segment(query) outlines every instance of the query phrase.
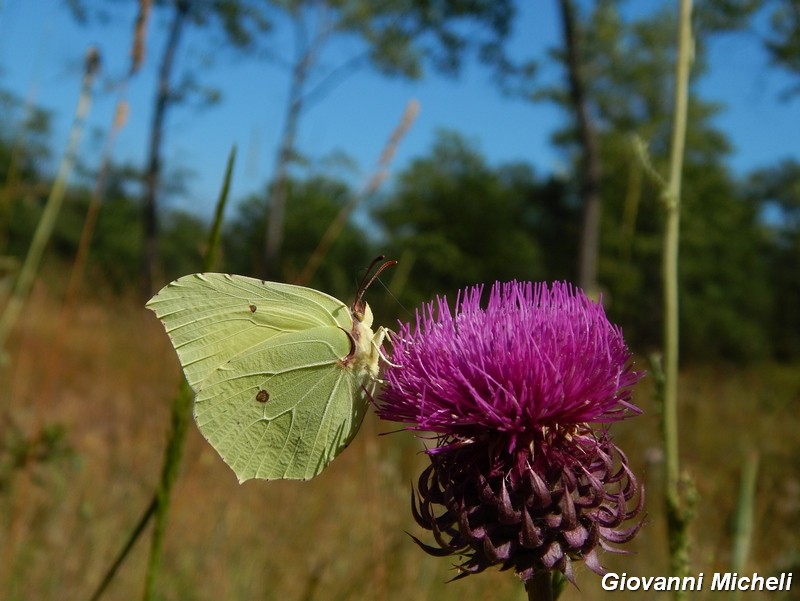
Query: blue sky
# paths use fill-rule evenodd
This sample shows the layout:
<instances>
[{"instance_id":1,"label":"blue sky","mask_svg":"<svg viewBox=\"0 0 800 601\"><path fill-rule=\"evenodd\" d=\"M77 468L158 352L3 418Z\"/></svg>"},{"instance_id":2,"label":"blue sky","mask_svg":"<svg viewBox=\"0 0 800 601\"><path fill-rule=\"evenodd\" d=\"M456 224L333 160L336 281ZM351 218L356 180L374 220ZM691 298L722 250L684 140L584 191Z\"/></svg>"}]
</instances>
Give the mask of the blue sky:
<instances>
[{"instance_id":1,"label":"blue sky","mask_svg":"<svg viewBox=\"0 0 800 601\"><path fill-rule=\"evenodd\" d=\"M431 73L419 83L388 79L367 70L356 73L309 110L300 125L298 148L315 161L340 150L356 161L357 171L343 168L342 176L357 185L365 181L410 98L420 102L421 114L398 151L391 170L395 172L429 151L439 128L456 129L473 141L492 164L525 160L541 173L561 169L563 159L550 143L550 133L564 122L565 115L553 106L506 99L492 86L487 70L470 62L456 80ZM108 84L127 70L130 32L136 9L134 2L121 2L110 22L103 26L76 26L60 0L0 0L0 86L55 112L52 150L57 158L64 147L78 93L83 56L89 43L97 44L103 55L103 73L88 124L92 132L83 137L82 156L90 164L98 157L103 138L99 133L109 127L117 94ZM282 123L287 75L270 64L221 52L201 76L201 83L222 88L225 97L220 105L206 109L179 107L170 113L164 159L168 167L193 170L189 196L170 201L207 217L212 211L228 151L235 142L240 151L232 189L233 201L261 188L270 176ZM785 102L779 96L793 82L779 70L770 67L755 34L718 36L710 46L710 72L698 85L702 97L724 103L727 109L715 121L735 145L729 166L739 175L787 157L800 158L800 96ZM144 69L129 86L130 120L118 139L115 160L144 164L157 62L165 39L164 17L157 10L148 35L148 52ZM542 59L547 48L561 42L555 2L523 3L511 48ZM202 38L191 31L185 40L182 64L187 64L187 57L197 57ZM640 0L632 6L644 12L662 5L658 0ZM334 56L347 56L352 47L344 44L332 48Z\"/></svg>"}]
</instances>

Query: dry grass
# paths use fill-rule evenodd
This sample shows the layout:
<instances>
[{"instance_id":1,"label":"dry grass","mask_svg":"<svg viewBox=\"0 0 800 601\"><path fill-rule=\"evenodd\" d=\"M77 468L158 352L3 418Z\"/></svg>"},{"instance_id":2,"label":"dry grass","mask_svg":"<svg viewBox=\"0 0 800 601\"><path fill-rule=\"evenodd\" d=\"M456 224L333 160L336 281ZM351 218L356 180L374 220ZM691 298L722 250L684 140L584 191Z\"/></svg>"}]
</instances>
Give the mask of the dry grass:
<instances>
[{"instance_id":1,"label":"dry grass","mask_svg":"<svg viewBox=\"0 0 800 601\"><path fill-rule=\"evenodd\" d=\"M46 424L62 423L71 451L16 471L0 494L0 598L10 601L86 599L151 498L159 474L170 402L179 384L179 368L160 325L148 311L120 299L81 305L68 325L62 349L57 349L58 305L40 289L35 294L12 343L12 366L2 373L0 415L7 415L26 432L35 432ZM417 440L403 433L378 438L375 433L387 427L369 415L362 436L327 470L312 482L248 482L243 486L193 429L171 510L159 590L163 600L447 599L524 599L523 588L512 574L493 572L445 585L453 574L450 560L429 558L415 547L404 531L420 534L409 512L409 486L424 463ZM730 521L735 507L741 457L753 445L761 454L754 549L749 571L774 572L785 568L800 555L800 472L797 421L800 375L794 367L764 366L745 370L705 368L684 373L682 383L682 455L701 495L694 530L694 564L697 572L726 571L730 548ZM646 385L637 395L646 415L616 427L618 440L647 484L649 523L631 546L632 556L605 556L609 568L636 576L665 575L666 560L660 486L659 442L655 412ZM108 591L106 599L140 598L149 539L141 540ZM582 590L568 589L561 599L605 599L598 577L581 568L577 576ZM638 593L610 593L623 598L662 598Z\"/></svg>"}]
</instances>

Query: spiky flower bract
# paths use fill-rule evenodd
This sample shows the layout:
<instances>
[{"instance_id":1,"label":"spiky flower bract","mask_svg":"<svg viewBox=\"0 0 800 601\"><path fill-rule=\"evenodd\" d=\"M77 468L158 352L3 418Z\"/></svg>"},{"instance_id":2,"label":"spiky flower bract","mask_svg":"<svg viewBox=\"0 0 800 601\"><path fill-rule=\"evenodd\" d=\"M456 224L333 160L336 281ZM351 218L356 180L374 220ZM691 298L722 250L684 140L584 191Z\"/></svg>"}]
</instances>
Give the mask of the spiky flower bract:
<instances>
[{"instance_id":1,"label":"spiky flower bract","mask_svg":"<svg viewBox=\"0 0 800 601\"><path fill-rule=\"evenodd\" d=\"M458 578L498 564L503 570L513 568L525 582L541 571L559 569L572 581L572 561L581 560L594 571L603 572L595 550L631 540L641 524L626 527L622 524L640 513L642 500L638 485L627 460L608 435L608 424L641 412L631 401L631 389L643 374L635 371L620 329L609 322L601 305L566 283L542 284L514 282L493 285L486 308L481 307L481 286L462 291L453 312L444 298L425 306L417 314L416 325L403 324L392 339L393 350L384 374L386 383L376 405L381 418L408 424L408 429L435 433L438 443L427 451L432 464L421 474L411 507L418 523L432 532L436 547L414 540L432 555L463 555Z\"/></svg>"}]
</instances>

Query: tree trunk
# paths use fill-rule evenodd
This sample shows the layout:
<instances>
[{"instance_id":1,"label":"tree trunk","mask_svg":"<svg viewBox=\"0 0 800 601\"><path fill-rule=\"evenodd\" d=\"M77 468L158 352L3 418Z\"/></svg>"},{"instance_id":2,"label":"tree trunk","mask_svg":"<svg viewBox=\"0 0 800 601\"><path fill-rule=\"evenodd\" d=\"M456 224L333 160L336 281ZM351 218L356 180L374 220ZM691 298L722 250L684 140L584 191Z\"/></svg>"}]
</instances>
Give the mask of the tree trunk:
<instances>
[{"instance_id":1,"label":"tree trunk","mask_svg":"<svg viewBox=\"0 0 800 601\"><path fill-rule=\"evenodd\" d=\"M579 43L576 27L575 11L571 0L560 0L562 23L566 53L566 65L568 73L571 102L575 115L580 145L582 149L582 168L580 176L580 194L583 205L583 220L580 255L578 270L578 280L580 287L590 294L597 293L597 265L598 261L601 203L599 184L601 168L596 135L590 115L582 73Z\"/></svg>"},{"instance_id":2,"label":"tree trunk","mask_svg":"<svg viewBox=\"0 0 800 601\"><path fill-rule=\"evenodd\" d=\"M312 51L306 51L294 66L286 111L285 122L280 147L277 154L274 175L269 194L269 207L262 274L265 279L274 279L280 277L280 257L282 245L288 187L289 167L295 152L296 135L300 116L304 107L304 89L314 57Z\"/></svg>"},{"instance_id":3,"label":"tree trunk","mask_svg":"<svg viewBox=\"0 0 800 601\"><path fill-rule=\"evenodd\" d=\"M161 62L150 140L143 206L144 238L144 248L141 279L142 296L147 299L152 295L154 276L158 260L158 222L157 199L161 176L161 148L163 140L163 130L166 114L171 102L171 79L174 61L183 28L190 9L190 2L186 0L176 0L175 10Z\"/></svg>"}]
</instances>

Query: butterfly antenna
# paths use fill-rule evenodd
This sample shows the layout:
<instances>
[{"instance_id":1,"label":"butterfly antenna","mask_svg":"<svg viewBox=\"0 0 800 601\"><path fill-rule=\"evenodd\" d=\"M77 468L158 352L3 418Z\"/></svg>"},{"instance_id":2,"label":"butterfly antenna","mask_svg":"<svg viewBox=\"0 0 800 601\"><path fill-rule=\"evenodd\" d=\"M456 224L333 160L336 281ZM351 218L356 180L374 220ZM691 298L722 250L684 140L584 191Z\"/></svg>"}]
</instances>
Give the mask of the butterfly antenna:
<instances>
[{"instance_id":1,"label":"butterfly antenna","mask_svg":"<svg viewBox=\"0 0 800 601\"><path fill-rule=\"evenodd\" d=\"M353 312L362 316L364 311L363 302L363 296L366 290L385 269L397 264L397 260L391 260L384 261L385 257L384 255L379 255L369 265L364 276L359 284L353 306ZM372 274L370 275L377 264L383 261Z\"/></svg>"},{"instance_id":2,"label":"butterfly antenna","mask_svg":"<svg viewBox=\"0 0 800 601\"><path fill-rule=\"evenodd\" d=\"M403 304L395 294L389 288L382 280L378 280L378 284L380 284L391 298L391 299L395 301L402 311L408 315L413 316L413 313L405 306Z\"/></svg>"}]
</instances>

